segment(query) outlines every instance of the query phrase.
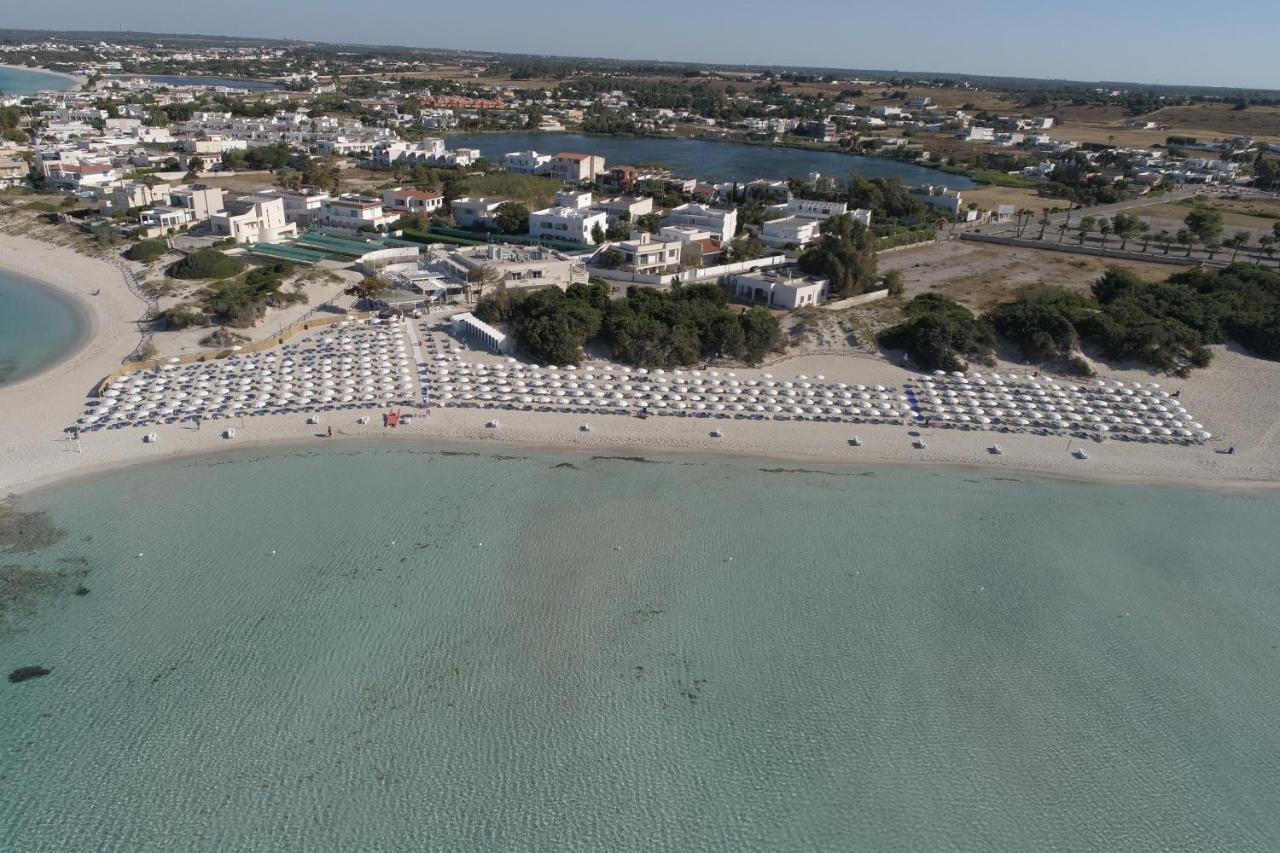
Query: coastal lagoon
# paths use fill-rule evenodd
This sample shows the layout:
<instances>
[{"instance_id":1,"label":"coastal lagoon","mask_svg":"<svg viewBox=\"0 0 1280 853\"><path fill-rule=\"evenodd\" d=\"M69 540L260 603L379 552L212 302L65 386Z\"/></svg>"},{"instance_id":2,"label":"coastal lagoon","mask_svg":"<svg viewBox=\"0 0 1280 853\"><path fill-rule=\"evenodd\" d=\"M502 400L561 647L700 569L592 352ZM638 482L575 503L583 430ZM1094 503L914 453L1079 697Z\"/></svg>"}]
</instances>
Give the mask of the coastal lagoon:
<instances>
[{"instance_id":1,"label":"coastal lagoon","mask_svg":"<svg viewBox=\"0 0 1280 853\"><path fill-rule=\"evenodd\" d=\"M974 182L964 177L890 159L786 147L667 137L612 136L565 133L481 133L451 135L446 138L450 147L478 148L488 160L499 163L507 152L534 150L547 154L570 151L600 155L606 157L606 166L622 164L660 164L677 174L711 182L734 181L744 182L760 178L785 179L791 177L803 178L814 171L843 178L854 172L869 178L899 177L908 186L931 184L963 189L974 187Z\"/></svg>"},{"instance_id":2,"label":"coastal lagoon","mask_svg":"<svg viewBox=\"0 0 1280 853\"><path fill-rule=\"evenodd\" d=\"M83 340L87 331L88 319L70 300L54 291L0 269L0 385L11 383L27 377L61 360Z\"/></svg>"},{"instance_id":3,"label":"coastal lagoon","mask_svg":"<svg viewBox=\"0 0 1280 853\"><path fill-rule=\"evenodd\" d=\"M39 91L55 90L59 91L73 89L78 85L77 81L63 75L40 70L12 66L0 65L0 92L10 96L34 94Z\"/></svg>"},{"instance_id":4,"label":"coastal lagoon","mask_svg":"<svg viewBox=\"0 0 1280 853\"><path fill-rule=\"evenodd\" d=\"M22 499L29 516L1 524L0 667L46 666L47 677L0 685L0 837L13 850L973 850L1274 850L1280 847L1280 580L1280 496L1079 483L935 468L812 468L771 461L684 456L638 458L395 442L277 448L149 464L60 485Z\"/></svg>"}]
</instances>

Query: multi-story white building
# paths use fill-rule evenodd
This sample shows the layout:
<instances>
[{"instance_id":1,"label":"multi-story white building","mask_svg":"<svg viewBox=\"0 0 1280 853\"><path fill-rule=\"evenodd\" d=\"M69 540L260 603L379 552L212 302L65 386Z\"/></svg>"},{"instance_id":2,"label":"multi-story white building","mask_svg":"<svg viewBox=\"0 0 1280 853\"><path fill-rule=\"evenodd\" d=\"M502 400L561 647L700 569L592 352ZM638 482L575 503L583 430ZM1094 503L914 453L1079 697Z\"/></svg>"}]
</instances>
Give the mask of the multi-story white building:
<instances>
[{"instance_id":1,"label":"multi-story white building","mask_svg":"<svg viewBox=\"0 0 1280 853\"><path fill-rule=\"evenodd\" d=\"M256 194L238 198L229 204L225 210L212 216L210 221L212 234L234 238L237 243L276 243L287 237L297 237L297 224L286 222L284 200L277 196Z\"/></svg>"},{"instance_id":2,"label":"multi-story white building","mask_svg":"<svg viewBox=\"0 0 1280 853\"><path fill-rule=\"evenodd\" d=\"M220 188L196 184L191 186L175 188L170 193L170 205L188 211L189 222L201 222L224 209L224 191Z\"/></svg>"},{"instance_id":3,"label":"multi-story white building","mask_svg":"<svg viewBox=\"0 0 1280 853\"><path fill-rule=\"evenodd\" d=\"M511 152L504 155L502 166L505 171L527 175L538 175L545 174L552 157L548 155L540 154L534 150Z\"/></svg>"},{"instance_id":4,"label":"multi-story white building","mask_svg":"<svg viewBox=\"0 0 1280 853\"><path fill-rule=\"evenodd\" d=\"M783 218L767 221L763 225L760 236L761 242L770 247L803 246L813 241L819 236L821 223L833 216L845 215L848 211L846 203L796 198L791 198L782 209L787 215ZM871 211L858 209L851 213L854 219L869 227L871 219Z\"/></svg>"},{"instance_id":5,"label":"multi-story white building","mask_svg":"<svg viewBox=\"0 0 1280 853\"><path fill-rule=\"evenodd\" d=\"M662 225L685 225L709 231L714 240L724 242L733 239L737 229L737 209L723 210L696 203L686 203L670 210L662 219Z\"/></svg>"},{"instance_id":6,"label":"multi-story white building","mask_svg":"<svg viewBox=\"0 0 1280 853\"><path fill-rule=\"evenodd\" d=\"M453 201L451 205L451 211L457 226L461 228L469 228L475 226L490 228L495 227L495 215L497 208L508 201L505 197L463 197Z\"/></svg>"},{"instance_id":7,"label":"multi-story white building","mask_svg":"<svg viewBox=\"0 0 1280 853\"><path fill-rule=\"evenodd\" d=\"M284 206L286 220L304 226L308 225L316 221L319 217L325 202L331 198L330 194L326 191L312 188L303 188L298 190L283 190L267 191L281 198Z\"/></svg>"},{"instance_id":8,"label":"multi-story white building","mask_svg":"<svg viewBox=\"0 0 1280 853\"><path fill-rule=\"evenodd\" d=\"M664 274L677 272L680 267L682 241L676 240L658 239L649 234L641 232L635 239L614 243L610 248L615 249L623 255L622 269L633 272L647 274Z\"/></svg>"},{"instance_id":9,"label":"multi-story white building","mask_svg":"<svg viewBox=\"0 0 1280 853\"><path fill-rule=\"evenodd\" d=\"M605 172L605 158L600 156L573 152L562 152L553 156L547 166L547 175L567 183L578 183L586 181L593 181L598 176Z\"/></svg>"},{"instance_id":10,"label":"multi-story white building","mask_svg":"<svg viewBox=\"0 0 1280 853\"><path fill-rule=\"evenodd\" d=\"M412 164L417 163L448 166L469 166L482 157L478 149L446 149L444 139L429 137L416 142L409 142L385 140L377 143L372 150L372 158L375 165L387 168L398 163Z\"/></svg>"},{"instance_id":11,"label":"multi-story white building","mask_svg":"<svg viewBox=\"0 0 1280 853\"><path fill-rule=\"evenodd\" d=\"M171 188L166 182L150 185L142 181L130 181L95 188L95 197L98 203L100 213L104 215L123 213L135 208L168 205Z\"/></svg>"},{"instance_id":12,"label":"multi-story white building","mask_svg":"<svg viewBox=\"0 0 1280 853\"><path fill-rule=\"evenodd\" d=\"M324 200L317 221L323 225L354 230L365 228L377 228L389 226L395 218L385 212L381 199L370 197L350 194Z\"/></svg>"},{"instance_id":13,"label":"multi-story white building","mask_svg":"<svg viewBox=\"0 0 1280 853\"><path fill-rule=\"evenodd\" d=\"M533 237L578 242L590 245L596 242L592 233L597 227L602 233L607 227L607 215L603 212L596 212L587 207L575 207L559 206L536 211L530 214L529 223L529 234Z\"/></svg>"},{"instance_id":14,"label":"multi-story white building","mask_svg":"<svg viewBox=\"0 0 1280 853\"><path fill-rule=\"evenodd\" d=\"M615 198L597 200L591 205L592 209L606 214L608 222L612 224L623 219L633 222L640 217L653 213L654 203L651 197L620 196Z\"/></svg>"},{"instance_id":15,"label":"multi-story white building","mask_svg":"<svg viewBox=\"0 0 1280 853\"><path fill-rule=\"evenodd\" d=\"M148 238L165 235L177 231L193 221L190 209L173 206L159 206L142 212L139 218L142 236Z\"/></svg>"},{"instance_id":16,"label":"multi-story white building","mask_svg":"<svg viewBox=\"0 0 1280 853\"><path fill-rule=\"evenodd\" d=\"M382 196L384 209L398 213L432 213L440 210L443 206L444 199L442 193L415 189L395 188L384 191Z\"/></svg>"}]
</instances>

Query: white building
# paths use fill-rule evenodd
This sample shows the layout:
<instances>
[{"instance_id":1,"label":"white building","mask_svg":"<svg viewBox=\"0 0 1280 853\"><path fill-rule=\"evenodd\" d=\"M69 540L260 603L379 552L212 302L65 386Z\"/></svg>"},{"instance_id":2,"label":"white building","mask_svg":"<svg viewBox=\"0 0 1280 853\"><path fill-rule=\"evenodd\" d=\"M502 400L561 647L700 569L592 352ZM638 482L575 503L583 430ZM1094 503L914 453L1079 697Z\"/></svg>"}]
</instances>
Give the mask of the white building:
<instances>
[{"instance_id":1,"label":"white building","mask_svg":"<svg viewBox=\"0 0 1280 853\"><path fill-rule=\"evenodd\" d=\"M596 242L592 235L596 228L603 232L607 227L607 215L603 212L597 212L585 207L573 207L561 206L548 208L531 213L529 220L529 235L539 238L572 241L590 245Z\"/></svg>"},{"instance_id":2,"label":"white building","mask_svg":"<svg viewBox=\"0 0 1280 853\"><path fill-rule=\"evenodd\" d=\"M356 230L389 226L395 218L384 211L382 201L376 198L357 195L345 195L324 200L318 217L318 223L328 226Z\"/></svg>"},{"instance_id":3,"label":"white building","mask_svg":"<svg viewBox=\"0 0 1280 853\"><path fill-rule=\"evenodd\" d=\"M680 265L682 242L678 240L657 239L646 233L640 233L637 238L616 243L611 246L624 256L622 269L633 272L647 274L664 274L678 272Z\"/></svg>"},{"instance_id":4,"label":"white building","mask_svg":"<svg viewBox=\"0 0 1280 853\"><path fill-rule=\"evenodd\" d=\"M545 174L552 159L551 155L543 155L534 150L528 151L506 153L503 158L502 167L505 171L528 175L538 175Z\"/></svg>"},{"instance_id":5,"label":"white building","mask_svg":"<svg viewBox=\"0 0 1280 853\"><path fill-rule=\"evenodd\" d=\"M633 222L640 217L653 213L654 203L652 197L619 196L614 198L598 200L592 203L592 209L606 214L608 222L612 224L623 219Z\"/></svg>"},{"instance_id":6,"label":"white building","mask_svg":"<svg viewBox=\"0 0 1280 853\"><path fill-rule=\"evenodd\" d=\"M585 181L593 181L598 176L605 172L605 158L595 155L571 152L562 152L553 156L547 166L546 175L568 183L577 183Z\"/></svg>"},{"instance_id":7,"label":"white building","mask_svg":"<svg viewBox=\"0 0 1280 853\"><path fill-rule=\"evenodd\" d=\"M383 140L372 147L372 160L376 166L389 167L398 163L412 164L419 163L435 165L468 167L481 157L479 149L446 149L444 139L429 137L416 142L410 142Z\"/></svg>"},{"instance_id":8,"label":"white building","mask_svg":"<svg viewBox=\"0 0 1280 853\"><path fill-rule=\"evenodd\" d=\"M847 203L793 198L782 208L788 215L783 218L767 221L763 225L760 237L762 243L771 247L804 246L819 237L821 223L830 217L848 214ZM871 219L871 211L859 209L852 213L854 219L869 227Z\"/></svg>"},{"instance_id":9,"label":"white building","mask_svg":"<svg viewBox=\"0 0 1280 853\"><path fill-rule=\"evenodd\" d=\"M384 191L382 196L384 208L397 213L418 213L429 214L440 210L443 206L444 199L442 193L413 189L395 188Z\"/></svg>"},{"instance_id":10,"label":"white building","mask_svg":"<svg viewBox=\"0 0 1280 853\"><path fill-rule=\"evenodd\" d=\"M256 195L240 197L230 203L225 210L212 216L210 222L213 235L232 237L238 243L276 243L287 237L297 237L297 224L286 222L284 201L276 195Z\"/></svg>"},{"instance_id":11,"label":"white building","mask_svg":"<svg viewBox=\"0 0 1280 853\"><path fill-rule=\"evenodd\" d=\"M670 210L662 219L662 225L685 225L707 230L716 241L726 242L734 238L737 228L737 209L723 210L696 203L686 203Z\"/></svg>"},{"instance_id":12,"label":"white building","mask_svg":"<svg viewBox=\"0 0 1280 853\"><path fill-rule=\"evenodd\" d=\"M941 186L923 186L912 190L912 195L927 204L957 215L963 207L963 200L960 191Z\"/></svg>"},{"instance_id":13,"label":"white building","mask_svg":"<svg viewBox=\"0 0 1280 853\"><path fill-rule=\"evenodd\" d=\"M455 199L450 206L456 225L461 228L469 228L477 225L488 228L496 227L495 216L497 208L508 201L505 197L466 197Z\"/></svg>"},{"instance_id":14,"label":"white building","mask_svg":"<svg viewBox=\"0 0 1280 853\"><path fill-rule=\"evenodd\" d=\"M319 217L324 205L331 197L327 191L315 189L302 188L298 190L285 190L267 191L280 197L283 202L287 221L305 225L315 222Z\"/></svg>"},{"instance_id":15,"label":"white building","mask_svg":"<svg viewBox=\"0 0 1280 853\"><path fill-rule=\"evenodd\" d=\"M95 188L95 195L101 214L108 215L125 212L137 208L168 205L171 187L166 183L158 183L153 186L141 181L130 181Z\"/></svg>"},{"instance_id":16,"label":"white building","mask_svg":"<svg viewBox=\"0 0 1280 853\"><path fill-rule=\"evenodd\" d=\"M818 305L826 301L829 294L829 280L805 276L795 276L789 270L780 272L753 272L736 275L733 280L733 294L735 298L758 305L793 310L800 307Z\"/></svg>"}]
</instances>

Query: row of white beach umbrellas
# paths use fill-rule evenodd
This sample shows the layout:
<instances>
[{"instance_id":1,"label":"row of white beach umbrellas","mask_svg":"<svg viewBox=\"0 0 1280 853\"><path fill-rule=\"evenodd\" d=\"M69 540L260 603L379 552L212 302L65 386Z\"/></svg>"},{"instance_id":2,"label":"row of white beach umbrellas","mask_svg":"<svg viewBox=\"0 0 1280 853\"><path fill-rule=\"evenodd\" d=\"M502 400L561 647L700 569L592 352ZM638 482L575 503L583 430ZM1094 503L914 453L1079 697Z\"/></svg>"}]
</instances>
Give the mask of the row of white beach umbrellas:
<instances>
[{"instance_id":1,"label":"row of white beach umbrellas","mask_svg":"<svg viewBox=\"0 0 1280 853\"><path fill-rule=\"evenodd\" d=\"M416 370L409 358L399 327L387 325L369 325L343 322L266 353L239 355L236 347L228 358L181 366L172 358L158 369L127 374L112 382L100 398L90 399L79 424L90 429L103 425L149 425L175 418L201 417L216 418L252 413L308 412L339 405L371 405L417 398Z\"/></svg>"},{"instance_id":2,"label":"row of white beach umbrellas","mask_svg":"<svg viewBox=\"0 0 1280 853\"><path fill-rule=\"evenodd\" d=\"M1084 429L1103 434L1117 431L1141 438L1205 441L1213 436L1175 399L1154 383L1127 383L1099 380L1081 385L1041 380L974 374L918 376L915 389L920 414L927 419L998 426L1033 426L1058 431Z\"/></svg>"}]
</instances>

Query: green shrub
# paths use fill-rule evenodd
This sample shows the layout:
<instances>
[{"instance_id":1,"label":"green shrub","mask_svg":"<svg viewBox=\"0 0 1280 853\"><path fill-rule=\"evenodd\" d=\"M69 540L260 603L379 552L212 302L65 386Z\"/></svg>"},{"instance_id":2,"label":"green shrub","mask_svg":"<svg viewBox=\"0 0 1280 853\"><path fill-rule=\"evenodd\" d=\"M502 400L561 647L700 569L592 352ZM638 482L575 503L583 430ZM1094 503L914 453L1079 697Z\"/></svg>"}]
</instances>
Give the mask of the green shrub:
<instances>
[{"instance_id":1,"label":"green shrub","mask_svg":"<svg viewBox=\"0 0 1280 853\"><path fill-rule=\"evenodd\" d=\"M204 327L210 324L208 317L194 305L185 303L163 310L157 314L156 319L165 330L180 330L192 327Z\"/></svg>"},{"instance_id":2,"label":"green shrub","mask_svg":"<svg viewBox=\"0 0 1280 853\"><path fill-rule=\"evenodd\" d=\"M995 335L987 323L959 304L938 294L928 293L914 297L906 306L907 320L880 333L880 345L890 349L903 349L916 365L924 369L955 371L966 369L966 360L989 364L994 360Z\"/></svg>"},{"instance_id":3,"label":"green shrub","mask_svg":"<svg viewBox=\"0 0 1280 853\"><path fill-rule=\"evenodd\" d=\"M187 279L225 279L240 273L244 268L244 264L240 261L211 248L203 248L179 260L169 267L168 274L174 278Z\"/></svg>"},{"instance_id":4,"label":"green shrub","mask_svg":"<svg viewBox=\"0 0 1280 853\"><path fill-rule=\"evenodd\" d=\"M166 254L168 250L166 244L159 240L142 240L130 246L124 254L127 259L141 263L149 263L153 262Z\"/></svg>"}]
</instances>

